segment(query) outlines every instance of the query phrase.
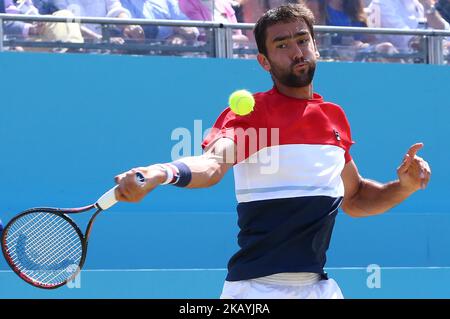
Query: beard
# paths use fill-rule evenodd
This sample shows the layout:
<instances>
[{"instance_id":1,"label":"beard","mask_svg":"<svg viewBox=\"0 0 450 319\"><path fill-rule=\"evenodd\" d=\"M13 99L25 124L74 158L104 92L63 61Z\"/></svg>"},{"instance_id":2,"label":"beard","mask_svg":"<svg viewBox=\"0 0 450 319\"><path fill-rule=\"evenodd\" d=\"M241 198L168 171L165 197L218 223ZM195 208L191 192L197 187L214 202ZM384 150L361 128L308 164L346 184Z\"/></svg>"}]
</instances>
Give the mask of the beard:
<instances>
[{"instance_id":1,"label":"beard","mask_svg":"<svg viewBox=\"0 0 450 319\"><path fill-rule=\"evenodd\" d=\"M277 65L270 61L271 63L271 75L273 80L275 81L275 79L284 85L290 87L305 87L311 84L314 77L316 66L315 61L306 60L300 61L296 60L291 66L288 70ZM305 70L301 70L299 74L295 74L294 67L299 63L305 63L309 66Z\"/></svg>"}]
</instances>

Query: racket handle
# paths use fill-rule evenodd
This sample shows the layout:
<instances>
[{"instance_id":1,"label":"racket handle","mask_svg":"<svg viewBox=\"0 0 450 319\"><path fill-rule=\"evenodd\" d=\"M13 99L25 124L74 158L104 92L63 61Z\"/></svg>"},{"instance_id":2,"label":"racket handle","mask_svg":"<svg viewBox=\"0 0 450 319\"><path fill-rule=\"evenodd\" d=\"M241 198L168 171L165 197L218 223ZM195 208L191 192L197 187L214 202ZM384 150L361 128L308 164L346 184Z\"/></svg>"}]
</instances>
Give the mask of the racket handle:
<instances>
[{"instance_id":1,"label":"racket handle","mask_svg":"<svg viewBox=\"0 0 450 319\"><path fill-rule=\"evenodd\" d=\"M100 197L97 201L95 205L96 207L102 209L100 210L105 210L111 207L117 203L118 201L115 194L115 191L118 186L115 186L108 191ZM140 172L136 172L136 183L139 185L144 185L145 183L145 178Z\"/></svg>"}]
</instances>

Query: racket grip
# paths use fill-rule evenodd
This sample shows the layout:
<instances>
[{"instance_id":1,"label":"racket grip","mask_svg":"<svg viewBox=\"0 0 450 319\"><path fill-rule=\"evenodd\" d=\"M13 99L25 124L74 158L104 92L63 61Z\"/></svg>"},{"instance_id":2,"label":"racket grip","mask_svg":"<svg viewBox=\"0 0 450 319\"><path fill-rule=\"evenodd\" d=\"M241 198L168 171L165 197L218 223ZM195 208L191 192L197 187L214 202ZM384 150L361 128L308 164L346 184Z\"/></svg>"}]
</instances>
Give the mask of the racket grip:
<instances>
[{"instance_id":1,"label":"racket grip","mask_svg":"<svg viewBox=\"0 0 450 319\"><path fill-rule=\"evenodd\" d=\"M96 206L102 210L105 210L111 207L117 203L118 201L116 198L115 191L118 186L116 186L112 188L100 197L97 201L95 205Z\"/></svg>"},{"instance_id":2,"label":"racket grip","mask_svg":"<svg viewBox=\"0 0 450 319\"><path fill-rule=\"evenodd\" d=\"M100 197L97 201L95 205L96 206L102 210L105 210L111 207L117 203L118 201L115 194L115 191L118 186L115 186ZM136 183L141 186L145 184L145 178L140 172L136 172Z\"/></svg>"}]
</instances>

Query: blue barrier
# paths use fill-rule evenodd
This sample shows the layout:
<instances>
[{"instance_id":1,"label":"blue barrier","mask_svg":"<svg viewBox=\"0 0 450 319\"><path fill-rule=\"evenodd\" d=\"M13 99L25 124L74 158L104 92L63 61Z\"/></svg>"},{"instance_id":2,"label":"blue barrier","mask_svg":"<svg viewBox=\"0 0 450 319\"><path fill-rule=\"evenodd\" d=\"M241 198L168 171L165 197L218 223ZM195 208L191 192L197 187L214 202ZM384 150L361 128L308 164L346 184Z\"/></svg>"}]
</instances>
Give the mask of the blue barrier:
<instances>
[{"instance_id":1,"label":"blue barrier","mask_svg":"<svg viewBox=\"0 0 450 319\"><path fill-rule=\"evenodd\" d=\"M253 92L268 90L272 85L270 78L255 61L237 60L85 55L62 55L2 53L0 57L0 86L3 92L0 107L1 190L0 217L5 223L16 213L33 206L78 206L90 203L112 185L114 175L132 167L170 160L171 148L181 140L170 138L175 128L185 128L193 134L191 138L198 148L202 132L210 126L226 105L228 96L234 89L245 88ZM449 172L444 166L450 156L447 140L449 126L448 89L450 74L446 68L436 66L333 63L319 63L314 88L328 100L341 104L348 116L356 143L352 149L352 155L363 176L385 182L396 178L396 169L409 146L418 141L425 142L425 147L419 154L431 163L433 175L428 189L413 196L386 215L363 219L353 219L343 214L339 215L329 255L328 267L363 266L374 263L384 266L449 266L450 260L447 250L450 240L447 234L450 224L447 205ZM228 174L224 181L210 189L189 190L161 187L139 204L120 204L100 216L95 225L86 268L90 269L107 268L225 268L227 260L236 249L237 232L232 174ZM7 269L5 262L0 260L0 269Z\"/></svg>"}]
</instances>

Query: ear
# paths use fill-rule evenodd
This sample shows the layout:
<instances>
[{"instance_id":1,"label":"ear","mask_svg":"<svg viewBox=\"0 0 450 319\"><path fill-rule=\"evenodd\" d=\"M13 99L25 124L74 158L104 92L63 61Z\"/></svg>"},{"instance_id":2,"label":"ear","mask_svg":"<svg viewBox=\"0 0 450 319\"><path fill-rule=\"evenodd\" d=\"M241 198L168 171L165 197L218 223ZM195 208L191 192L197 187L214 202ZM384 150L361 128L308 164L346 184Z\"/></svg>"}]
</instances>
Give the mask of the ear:
<instances>
[{"instance_id":1,"label":"ear","mask_svg":"<svg viewBox=\"0 0 450 319\"><path fill-rule=\"evenodd\" d=\"M258 52L257 59L259 63L266 71L270 72L271 68L269 60L263 54L259 53Z\"/></svg>"}]
</instances>

